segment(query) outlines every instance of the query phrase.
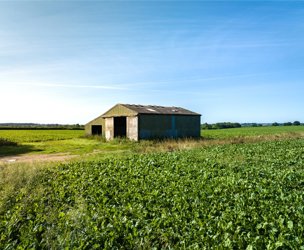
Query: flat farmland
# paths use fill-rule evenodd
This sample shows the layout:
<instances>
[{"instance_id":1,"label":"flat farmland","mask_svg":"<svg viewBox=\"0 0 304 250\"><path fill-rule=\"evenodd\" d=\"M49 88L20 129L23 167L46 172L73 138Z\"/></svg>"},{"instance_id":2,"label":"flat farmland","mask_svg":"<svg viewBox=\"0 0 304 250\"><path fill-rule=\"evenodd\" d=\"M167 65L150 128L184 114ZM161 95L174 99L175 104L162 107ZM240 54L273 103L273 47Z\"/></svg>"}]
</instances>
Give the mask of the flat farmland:
<instances>
[{"instance_id":1,"label":"flat farmland","mask_svg":"<svg viewBox=\"0 0 304 250\"><path fill-rule=\"evenodd\" d=\"M300 135L300 136L304 135L304 126L265 126L263 127L245 127L229 129L206 130L201 130L201 135L206 138L220 139L240 137L260 137L264 136L265 137L269 136L270 137L272 136L277 137L286 135L286 137L293 135Z\"/></svg>"},{"instance_id":2,"label":"flat farmland","mask_svg":"<svg viewBox=\"0 0 304 250\"><path fill-rule=\"evenodd\" d=\"M213 130L201 130L202 138L198 140L187 139L169 140L161 140L133 142L123 139L117 139L106 143L104 139L96 137L84 137L84 130L0 130L0 139L17 143L17 146L5 145L1 147L0 153L0 157L18 155L63 154L75 156L97 156L98 158L103 155L115 154L115 156L133 153L163 152L175 150L181 150L220 144L239 143L245 143L261 141L286 139L295 138L300 138L304 136L304 126L284 126L280 127L255 127Z\"/></svg>"},{"instance_id":3,"label":"flat farmland","mask_svg":"<svg viewBox=\"0 0 304 250\"><path fill-rule=\"evenodd\" d=\"M39 148L48 145L43 152L48 152L52 148L62 152L68 149L81 157L67 162L0 164L0 249L187 249L304 249L304 206L304 144L303 127L270 127L268 128L254 128L218 130L207 131L209 135L199 140L173 140L132 142L125 140L116 140L109 142L94 138L82 138L79 134L72 138L31 142L19 142L18 147L28 145ZM108 152L107 157L102 157Z\"/></svg>"},{"instance_id":4,"label":"flat farmland","mask_svg":"<svg viewBox=\"0 0 304 250\"><path fill-rule=\"evenodd\" d=\"M77 138L84 135L84 134L83 130L47 130L43 129L43 130L36 129L30 130L31 129L21 130L16 130L11 129L7 130L0 130L0 138L4 138L14 142L20 143L35 142L49 141L64 140L68 139Z\"/></svg>"}]
</instances>

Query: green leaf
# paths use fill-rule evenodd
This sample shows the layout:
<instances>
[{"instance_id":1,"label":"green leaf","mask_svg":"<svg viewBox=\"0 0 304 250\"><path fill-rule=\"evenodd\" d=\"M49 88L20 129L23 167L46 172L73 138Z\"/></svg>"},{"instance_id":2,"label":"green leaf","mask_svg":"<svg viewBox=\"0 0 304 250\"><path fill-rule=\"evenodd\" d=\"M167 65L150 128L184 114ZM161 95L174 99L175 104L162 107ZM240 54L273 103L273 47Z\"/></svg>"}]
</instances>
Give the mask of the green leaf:
<instances>
[{"instance_id":1,"label":"green leaf","mask_svg":"<svg viewBox=\"0 0 304 250\"><path fill-rule=\"evenodd\" d=\"M291 221L288 221L287 225L288 223L288 228L291 229L293 229L293 221L289 220Z\"/></svg>"}]
</instances>

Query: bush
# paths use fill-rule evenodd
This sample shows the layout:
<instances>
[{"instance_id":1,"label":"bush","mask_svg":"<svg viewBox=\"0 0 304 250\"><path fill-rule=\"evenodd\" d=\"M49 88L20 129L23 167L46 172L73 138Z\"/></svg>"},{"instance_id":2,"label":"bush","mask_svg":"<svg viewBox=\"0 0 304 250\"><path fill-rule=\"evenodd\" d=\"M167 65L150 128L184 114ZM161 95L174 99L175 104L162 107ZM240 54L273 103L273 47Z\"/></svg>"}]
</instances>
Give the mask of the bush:
<instances>
[{"instance_id":1,"label":"bush","mask_svg":"<svg viewBox=\"0 0 304 250\"><path fill-rule=\"evenodd\" d=\"M298 126L301 125L299 121L294 121L293 124L294 126Z\"/></svg>"}]
</instances>

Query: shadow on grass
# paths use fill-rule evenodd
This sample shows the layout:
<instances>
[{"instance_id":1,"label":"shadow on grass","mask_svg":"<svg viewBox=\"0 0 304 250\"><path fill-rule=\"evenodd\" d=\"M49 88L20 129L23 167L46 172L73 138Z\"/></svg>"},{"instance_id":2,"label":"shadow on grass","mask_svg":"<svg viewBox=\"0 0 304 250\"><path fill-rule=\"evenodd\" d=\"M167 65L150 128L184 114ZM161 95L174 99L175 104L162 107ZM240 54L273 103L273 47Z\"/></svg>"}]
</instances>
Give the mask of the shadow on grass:
<instances>
[{"instance_id":1,"label":"shadow on grass","mask_svg":"<svg viewBox=\"0 0 304 250\"><path fill-rule=\"evenodd\" d=\"M18 145L2 146L0 146L0 158L3 157L9 156L18 155L26 153L33 152L41 151L41 150L34 147L30 145L20 145L16 144Z\"/></svg>"}]
</instances>

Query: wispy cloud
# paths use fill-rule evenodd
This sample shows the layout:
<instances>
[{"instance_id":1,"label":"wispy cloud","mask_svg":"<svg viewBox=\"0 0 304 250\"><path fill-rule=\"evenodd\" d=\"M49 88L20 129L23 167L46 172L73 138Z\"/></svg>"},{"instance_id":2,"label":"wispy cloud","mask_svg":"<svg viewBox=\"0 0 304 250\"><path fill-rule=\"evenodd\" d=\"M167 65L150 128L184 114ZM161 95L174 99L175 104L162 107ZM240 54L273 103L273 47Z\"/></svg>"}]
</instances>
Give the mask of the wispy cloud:
<instances>
[{"instance_id":1,"label":"wispy cloud","mask_svg":"<svg viewBox=\"0 0 304 250\"><path fill-rule=\"evenodd\" d=\"M115 90L127 90L127 88L119 86L112 85L112 84L107 85L101 84L103 85L99 85L75 84L70 84L52 83L14 83L15 85L30 86L38 87L57 88L74 88L79 89L83 88L88 89L96 89Z\"/></svg>"},{"instance_id":2,"label":"wispy cloud","mask_svg":"<svg viewBox=\"0 0 304 250\"><path fill-rule=\"evenodd\" d=\"M300 72L302 72L302 70L298 70L296 69L294 70L277 71L273 71L262 73L238 74L232 75L227 75L208 77L202 77L178 79L170 79L162 80L148 81L128 83L123 83L124 86L130 86L128 87L137 86L145 86L149 85L153 88L153 85L170 85L180 83L187 83L202 82L206 82L222 80L236 79L243 78L250 78L263 76L267 76L285 73Z\"/></svg>"},{"instance_id":3,"label":"wispy cloud","mask_svg":"<svg viewBox=\"0 0 304 250\"><path fill-rule=\"evenodd\" d=\"M246 116L257 120L265 108L272 104L276 108L277 118L281 116L283 107L301 112L303 87L300 83L303 78L302 62L303 38L303 5L298 1L291 1L287 4L276 1L260 1L243 4L241 0L225 1L196 1L187 3L178 1L165 4L155 1L144 4L145 0L139 2L133 1L123 4L113 4L112 1L82 2L76 4L50 2L41 4L33 3L0 3L2 13L0 17L0 101L3 106L16 100L14 109L8 109L5 120L11 117L20 120L20 106L24 115L35 120L42 115L35 112L38 103L44 103L43 113L52 121L65 121L72 113L68 108L75 110L74 116L81 121L89 109L97 113L116 102L128 102L184 105L208 115L215 120L225 117L239 117ZM262 110L253 112L259 104ZM59 103L54 110L53 102ZM81 105L87 107L80 112ZM54 111L51 119L50 110Z\"/></svg>"}]
</instances>

